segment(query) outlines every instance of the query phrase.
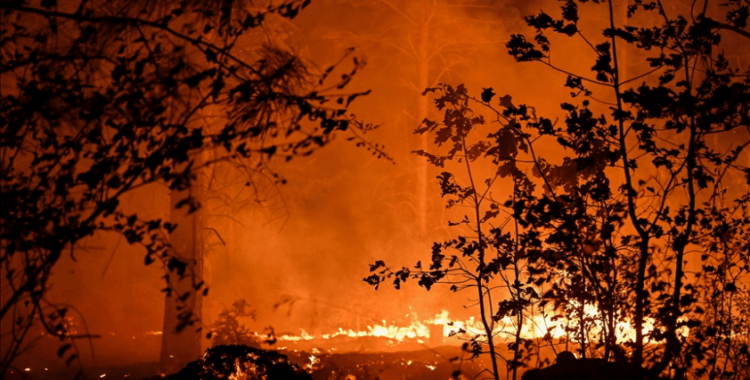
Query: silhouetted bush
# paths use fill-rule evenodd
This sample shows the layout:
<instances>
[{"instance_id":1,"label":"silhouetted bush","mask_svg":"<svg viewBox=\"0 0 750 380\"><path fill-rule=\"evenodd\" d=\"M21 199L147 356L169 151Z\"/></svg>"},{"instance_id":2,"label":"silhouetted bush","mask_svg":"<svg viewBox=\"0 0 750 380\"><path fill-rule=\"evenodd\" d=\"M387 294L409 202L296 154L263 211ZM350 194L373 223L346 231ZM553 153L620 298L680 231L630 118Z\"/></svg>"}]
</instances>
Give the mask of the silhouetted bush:
<instances>
[{"instance_id":1,"label":"silhouetted bush","mask_svg":"<svg viewBox=\"0 0 750 380\"><path fill-rule=\"evenodd\" d=\"M621 363L609 362L602 359L592 359L588 358L576 359L574 355L568 351L564 351L559 354L557 358L556 363L546 368L529 370L523 374L522 380L633 380L644 379L644 376L629 366Z\"/></svg>"},{"instance_id":2,"label":"silhouetted bush","mask_svg":"<svg viewBox=\"0 0 750 380\"><path fill-rule=\"evenodd\" d=\"M172 380L192 380L199 379L204 380L225 379L229 378L254 380L254 379L277 380L312 380L312 377L302 370L295 364L290 362L287 356L279 353L241 345L222 345L207 349L201 359L191 362L176 374L169 375L165 379Z\"/></svg>"},{"instance_id":3,"label":"silhouetted bush","mask_svg":"<svg viewBox=\"0 0 750 380\"><path fill-rule=\"evenodd\" d=\"M244 345L256 348L260 348L260 339L249 330L245 325L240 323L239 318L249 318L255 321L255 310L249 307L245 299L240 299L232 304L232 307L221 312L218 319L211 325L211 330L210 337L214 346L227 345Z\"/></svg>"}]
</instances>

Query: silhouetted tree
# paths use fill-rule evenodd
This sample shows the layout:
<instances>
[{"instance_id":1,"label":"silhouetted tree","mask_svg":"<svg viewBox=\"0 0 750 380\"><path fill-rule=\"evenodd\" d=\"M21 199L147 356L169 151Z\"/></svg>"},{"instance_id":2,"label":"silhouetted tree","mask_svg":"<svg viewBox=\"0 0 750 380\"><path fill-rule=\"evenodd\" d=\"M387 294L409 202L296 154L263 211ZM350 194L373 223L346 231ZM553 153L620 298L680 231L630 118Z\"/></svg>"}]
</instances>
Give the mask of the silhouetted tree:
<instances>
[{"instance_id":1,"label":"silhouetted tree","mask_svg":"<svg viewBox=\"0 0 750 380\"><path fill-rule=\"evenodd\" d=\"M428 0L408 0L386 1L376 0L372 1L342 1L359 14L367 13L373 26L363 31L342 30L338 27L322 37L340 43L358 46L371 58L383 63L379 66L393 66L402 79L398 88L408 95L403 109L394 109L398 126L393 137L410 150L425 150L428 145L427 136L411 134L411 126L430 115L430 100L420 94L425 88L466 73L466 69L482 59L483 50L501 43L501 38L480 32L499 26L502 21L494 17L495 6L482 1ZM408 168L410 174L403 175L408 181L395 181L416 184L408 192L414 195L405 201L409 204L409 214L414 215L408 228L416 239L425 238L436 211L431 206L439 202L430 195L429 182L433 174L428 172L429 164L414 157ZM326 0L330 4L340 7L341 0ZM394 75L386 71L380 75Z\"/></svg>"},{"instance_id":2,"label":"silhouetted tree","mask_svg":"<svg viewBox=\"0 0 750 380\"><path fill-rule=\"evenodd\" d=\"M240 1L60 2L45 0L36 6L20 0L0 3L3 25L0 37L2 95L0 99L1 197L0 312L3 333L0 378L27 342L33 326L39 326L63 343L57 354L69 363L77 358L70 340L82 337L68 332L64 318L67 310L46 297L49 278L63 253L75 256L77 244L99 231L113 231L146 248L145 265L158 261L165 268L166 293L176 299L179 310L177 331L190 326L199 331L190 303L208 290L195 272L196 255L184 256L167 236L177 227L173 221L145 220L123 210L122 195L157 182L165 184L182 199L174 199L173 207L193 214L201 207L192 190L199 172L212 164L241 157L254 157L259 168L275 157L289 160L298 155L307 155L329 143L336 133L349 131L358 142L380 155L378 148L361 139L361 134L371 128L347 113L348 104L363 93L341 92L360 66L355 58L353 67L337 80L329 79L336 66L319 74L303 72L304 81L290 82L290 78L299 78L300 58L247 43L246 39L267 17L293 18L308 4L308 0L291 0L255 8L241 7ZM193 279L188 288L174 285L185 277Z\"/></svg>"},{"instance_id":3,"label":"silhouetted tree","mask_svg":"<svg viewBox=\"0 0 750 380\"><path fill-rule=\"evenodd\" d=\"M525 365L545 347L574 343L581 357L600 357L644 369L650 378L744 378L750 367L747 336L748 324L741 305L746 304L750 264L749 234L750 168L742 163L750 143L750 64L746 58L731 64L724 56L741 49L748 18L747 4L735 0L721 22L709 17L709 1L686 15L660 3L637 1L627 8L629 26L614 23L622 19L612 1L592 1L585 15L606 15L598 42L579 27L579 1L565 0L559 20L543 12L524 19L536 32L533 39L514 33L506 47L518 62L539 62L566 75L572 98L585 98L577 103L563 102L564 124L538 115L534 106L512 104L508 95L493 105L490 91L474 98L463 86L440 85L425 92L436 92L435 105L445 113L441 122L425 120L416 132L434 134L438 152L416 152L446 171L438 178L449 207L469 205L472 212L452 225L462 228L455 239L434 244L430 268L392 270L381 261L370 267L374 273L364 280L376 286L390 278L397 286L412 277L428 289L435 283L451 283L454 291L470 288L479 293L478 304L485 329L473 351L476 355L487 351L505 360L515 379L517 366ZM552 61L552 40L578 37L593 61L591 77L578 73L572 63ZM515 315L515 339L507 339L510 359L492 348L493 336L506 332L489 321L501 322ZM631 78L621 77L621 52L628 51ZM564 326L564 339L553 339L553 328L548 323ZM524 317L537 334L523 337ZM497 366L492 373L500 379Z\"/></svg>"}]
</instances>

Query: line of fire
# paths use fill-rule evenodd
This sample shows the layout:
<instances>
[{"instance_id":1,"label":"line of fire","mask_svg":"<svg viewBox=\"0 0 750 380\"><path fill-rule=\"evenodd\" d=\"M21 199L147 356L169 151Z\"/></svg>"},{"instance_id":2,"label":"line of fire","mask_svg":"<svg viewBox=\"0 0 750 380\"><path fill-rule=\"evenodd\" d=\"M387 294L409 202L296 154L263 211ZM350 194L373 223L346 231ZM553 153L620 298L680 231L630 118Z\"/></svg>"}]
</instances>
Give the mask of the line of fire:
<instances>
[{"instance_id":1,"label":"line of fire","mask_svg":"<svg viewBox=\"0 0 750 380\"><path fill-rule=\"evenodd\" d=\"M0 378L11 380L85 379L190 380L472 380L750 380L750 0L0 0Z\"/></svg>"}]
</instances>

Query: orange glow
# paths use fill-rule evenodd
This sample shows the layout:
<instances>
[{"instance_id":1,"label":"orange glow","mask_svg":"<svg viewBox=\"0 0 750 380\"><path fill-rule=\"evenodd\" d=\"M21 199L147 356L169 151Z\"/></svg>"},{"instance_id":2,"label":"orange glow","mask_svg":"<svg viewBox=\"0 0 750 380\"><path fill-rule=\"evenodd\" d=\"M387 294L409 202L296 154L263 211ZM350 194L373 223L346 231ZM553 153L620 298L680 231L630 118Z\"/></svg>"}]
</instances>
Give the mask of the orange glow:
<instances>
[{"instance_id":1,"label":"orange glow","mask_svg":"<svg viewBox=\"0 0 750 380\"><path fill-rule=\"evenodd\" d=\"M707 248L715 245L707 227L684 230L684 259L679 261L673 251L675 232L685 218L672 215L691 203L701 205L709 199L726 199L727 204L750 192L750 127L706 135L707 146L723 155L738 150L735 167L718 165L704 175L723 179L698 192L692 201L681 178L692 171L672 149L664 149L662 158L674 168L642 152L637 128L618 127L624 130L621 140L613 134L592 140L594 148L601 141L614 150L571 161L582 166L568 166L561 163L575 157L577 150L556 142L554 134L540 134L526 125L506 140L523 140L518 132L527 130L535 144L519 144L512 149L520 173L524 172L537 189L529 194L550 198L545 187L558 188L567 195L588 181L590 175L587 162L622 157L630 146L634 156L630 159L641 168L623 172L622 162L591 170L607 177L613 208L597 206L581 211L592 222L580 224L589 227L566 232L564 238L549 239L548 230L540 227L539 243L529 244L522 257L518 247L525 227L510 227L520 219L513 206L520 203L514 192L515 176L498 176L509 167L500 167L485 153L474 163L468 177L463 171L470 149L455 153L465 159L434 166L414 152L422 151L442 154L451 147L432 136L415 134L423 119L444 123L444 108L435 107L437 84L465 85L473 112L487 121L466 137L467 140L485 140L500 147L506 142L498 137L496 144L486 133L501 128L495 111L523 105L534 106L533 112L554 122L554 127L564 131L569 113L561 110L561 102L589 111L617 129L612 116L615 105L622 102L610 90L614 82L587 83L595 91L590 97L584 93L571 97L576 90L565 83L585 80L594 61L606 56L595 46L609 44L599 31L610 24L602 10L580 4L580 34L592 39L568 38L562 33L550 34L558 72L538 62L518 63L509 54L506 44L512 34L525 34L530 40L536 31L524 22L524 17L543 11L559 18L559 0L526 1L494 0L400 0L363 1L315 0L294 20L269 16L262 28L239 35L233 45L241 60L269 68L289 58L289 68L299 64L300 78L290 77L288 85L295 94L310 91L325 72L325 88L354 66L366 63L345 88L332 87L336 95L327 105L350 103L344 94L372 91L353 102L345 114L356 115L357 120L382 126L367 133L365 141L384 145L396 164L370 157L368 147L355 145L359 139L348 140L350 131L336 131L329 144L309 155L301 154L287 161L281 156L283 147L276 153L258 147L264 146L253 139L232 149L209 147L209 140L223 136L222 128L229 120L256 114L239 108L231 113L226 102L241 94L225 96L239 79L218 75L215 86L208 87L204 73L221 72L219 62L207 58L215 53L211 49L196 50L199 46L189 42L181 45L175 34L165 38L160 49L167 51L167 41L185 57L176 55L168 62L184 60L188 69L175 86L189 92L156 103L159 108L178 110L196 104L211 104L193 113L169 111L166 126L190 117L191 122L184 125L207 142L194 155L194 180L189 190L169 186L168 180L137 185L119 201L118 213L137 215L137 220L169 222L175 233L170 236L158 226L158 235L171 243L163 252L184 251L195 271L175 275L171 260L145 266L151 256L145 256L144 244L129 245L130 238L108 228L81 235L75 244L69 244L52 269L44 275L49 278L43 300L66 306L67 313L50 326L62 322L66 339L81 339L67 349L46 329L36 325L24 336L40 341L21 353L13 369L22 376L48 372L51 377L66 365L83 367L92 378L143 378L137 363L161 363L149 369L149 377L164 372L163 377L185 365L186 357L199 358L199 353L216 344L244 344L276 351L275 354L299 350L301 361L295 362L302 369L311 372L325 368L331 356L353 353L397 353L435 347L461 352L460 346L470 340L488 341L477 303L481 303L488 317L498 311L499 300L522 301L509 306L514 310L524 304L523 324L512 315L493 322L491 334L495 346L504 351L518 336L533 342L540 358L563 345L592 352L591 357L621 349L628 354L637 335L644 337L640 345L649 344L649 355L660 355L665 335L653 333L674 325L674 320L685 323L688 318L704 324L691 331L684 325L675 334L691 338L682 341L708 344L698 337L712 324L721 326L711 337L718 342L728 336L741 336L743 344L750 342L750 319L741 314L744 326L722 322L750 309L749 273L746 249L736 256L722 253L718 238L716 253ZM103 55L102 66L93 65L81 83L90 83L90 87L81 87L82 98L93 100L90 103L70 104L70 111L63 106L68 100L50 96L36 111L35 98L29 95L29 115L60 118L62 132L57 138L68 139L68 134L99 124L113 153L117 145L115 128L89 114L88 108L102 108L102 115L148 114L137 106L144 97L132 96L135 105L124 108L109 108L118 103L108 95L120 57L133 56L127 74L164 80L160 67L147 63L144 74L135 75L138 61L147 62L154 54L146 55L154 39L141 38L133 28L130 45L107 41L110 32L92 34L91 41L77 41L87 24L69 20L59 25L61 40L47 58L63 57L68 48L63 45L91 44L90 51ZM493 229L509 235L508 241L517 240L513 251L517 260L494 267L485 292L478 295L460 287L449 289L454 282L446 280L458 272L450 272L432 288L417 283L418 277L401 280L396 291L390 283L399 277L388 277L376 291L362 280L375 260L386 262L389 269L408 268L412 276L430 271L430 249L433 244L460 238L476 241L479 250L485 244L489 256L498 252L498 263L505 238L494 237ZM617 49L621 64L617 77L623 92L660 82L667 67L652 67L650 53L636 49L636 44L621 44ZM89 63L61 60L59 64L40 66L38 75L0 69L2 98L16 103L15 94L22 88L21 79L44 79L58 71L61 79L69 77L78 64L88 67ZM481 193L478 210L488 218L483 223L463 205L447 208L439 176L443 171L453 173L460 188L472 183L474 196ZM614 343L606 333L604 312L587 303L581 308L573 302L564 307L565 311L582 310L579 318L554 318L563 311L550 309L551 302L570 302L569 298L619 308L615 314ZM75 3L107 19L118 13L107 4L132 4L135 10L138 1L89 2L85 0L62 2L54 12L76 13L75 18L85 13L76 11ZM566 266L552 266L560 261L555 241L575 241L583 261L575 272ZM182 25L191 19L184 16L166 16L179 1L155 2L155 8L137 16L149 19L164 11L163 20L174 28L194 28ZM614 21L619 27L648 28L655 20L640 16L628 19L626 7L634 1L612 1L619 15ZM731 67L750 68L750 37L735 46L725 43ZM636 277L634 241L642 241L642 262L650 264L643 288L652 291L632 292ZM76 158L79 166L70 176L60 176L59 187L74 180L81 189L86 186L83 173L91 170L92 158ZM537 293L533 295L508 296L515 291L499 279L516 268L516 279ZM207 24L195 31L206 41L223 42L233 34ZM650 240L638 238L637 218L625 214L621 207L635 208L633 213L652 220ZM14 164L22 174L41 151L19 144L19 158ZM739 245L750 232L741 222L727 227L725 242ZM401 360L402 369L427 369L440 373L446 362ZM27 272L15 269L12 273L0 265L0 298L6 300L11 288L5 283ZM691 146L683 133L669 130L658 137L666 146ZM193 193L202 206L198 212L186 214L176 207L186 193ZM17 318L10 311L0 325L0 353L14 334L6 334ZM253 7L252 12L287 0L205 2ZM40 28L59 17L29 14L18 24ZM442 252L447 263L452 253L458 258L453 263L471 268L472 255L446 247ZM261 370L236 362L230 380L245 380ZM241 299L242 311L225 320L226 331L212 326L233 303ZM589 270L588 254L607 276L583 276L581 288L574 285L575 276ZM560 179L544 186L543 166L524 156L537 154ZM189 311L196 313L181 339L174 333L176 323ZM668 0L673 15L689 14L691 1ZM726 273L731 282L709 287L703 270L711 269L711 278ZM674 294L696 301L688 306L657 297ZM550 243L550 258L536 264L530 259ZM174 289L177 297L166 298L165 282L182 283L185 289ZM684 262L681 287L674 286L673 267ZM721 218L710 213L697 213L695 219L718 224ZM245 146L251 157L261 151L258 162L233 152ZM264 97L248 91L247 103L264 102ZM244 18L250 9L229 12L229 19ZM176 298L196 302L186 309L174 305ZM144 87L139 93L155 97L161 89ZM593 293L598 280L607 283L609 291ZM39 0L22 6L38 9L39 12L53 12L38 5ZM491 102L483 100L483 90L495 88ZM635 298L642 299L649 307L636 312ZM733 266L734 257L744 257L745 269ZM641 334L637 334L634 319L644 316ZM579 321L586 319L585 337L579 337ZM35 322L48 311L32 312L29 320ZM78 187L70 187L69 199L78 200ZM107 366L128 366L126 376ZM631 206L624 201L632 191L638 194ZM471 275L479 274L479 285L486 266L479 266ZM285 115L269 118L270 124L280 124ZM31 117L25 128L32 132L37 122ZM42 226L43 234L58 229L51 224ZM546 271L541 275L526 276L533 268ZM47 189L52 200L52 183L47 187L30 182L35 187ZM635 189L623 186L626 172ZM553 284L565 290L546 295ZM111 184L126 172L113 171ZM722 31L724 41L731 41L730 29ZM81 207L76 212L87 216L91 209ZM106 180L101 196L111 193ZM324 71L336 62L343 62L332 71ZM727 298L719 300L709 296L713 292ZM16 5L1 6L9 14ZM63 213L51 202L48 209ZM624 110L637 116L636 107ZM606 253L606 266L598 261ZM481 228L461 220L476 221ZM143 147L132 145L132 151L137 152ZM663 310L672 313L667 322ZM219 343L218 335L231 343ZM184 2L192 7L203 2ZM116 222L104 219L102 226ZM0 111L0 119L11 111ZM11 226L2 215L3 226ZM156 123L143 119L144 126ZM685 61L699 66L699 60ZM90 123L81 117L98 119ZM4 126L2 132L16 131ZM657 194L666 194L662 203ZM0 155L5 165L5 150ZM0 249L7 250L4 239ZM280 95L287 89L277 88Z\"/></svg>"},{"instance_id":2,"label":"orange glow","mask_svg":"<svg viewBox=\"0 0 750 380\"><path fill-rule=\"evenodd\" d=\"M239 360L235 362L235 372L229 376L229 380L243 380L248 378L247 374L244 371L241 365Z\"/></svg>"},{"instance_id":3,"label":"orange glow","mask_svg":"<svg viewBox=\"0 0 750 380\"><path fill-rule=\"evenodd\" d=\"M450 319L448 310L443 310L432 318L420 320L414 319L410 324L401 326L386 323L386 321L369 326L364 330L357 330L340 328L334 332L321 334L311 334L303 329L296 335L285 334L277 337L279 341L295 342L332 339L338 337L348 337L352 338L371 337L385 338L397 342L403 342L407 340L417 340L420 344L428 340L432 340L431 331L436 331L430 326L442 326L442 343L449 344L459 344L473 336L485 334L481 321L473 317L463 320ZM525 339L537 339L542 338L549 332L552 339L560 339L566 336L564 325L574 330L577 325L575 321L569 321L565 319L559 319L553 322L550 316L535 315L531 318L526 318L521 330L521 337ZM506 317L495 324L493 335L503 341L510 341L514 339L517 329L514 321L511 317ZM616 329L616 336L619 343L635 338L635 332L629 322L618 322ZM601 332L601 322L596 318L598 311L594 306L588 304L585 308L585 318L594 318L596 322L589 332L589 336L594 336ZM647 320L643 331L645 335L653 330L653 324L651 320ZM684 328L683 335L687 334L688 329ZM572 341L576 341L575 337L571 336Z\"/></svg>"}]
</instances>

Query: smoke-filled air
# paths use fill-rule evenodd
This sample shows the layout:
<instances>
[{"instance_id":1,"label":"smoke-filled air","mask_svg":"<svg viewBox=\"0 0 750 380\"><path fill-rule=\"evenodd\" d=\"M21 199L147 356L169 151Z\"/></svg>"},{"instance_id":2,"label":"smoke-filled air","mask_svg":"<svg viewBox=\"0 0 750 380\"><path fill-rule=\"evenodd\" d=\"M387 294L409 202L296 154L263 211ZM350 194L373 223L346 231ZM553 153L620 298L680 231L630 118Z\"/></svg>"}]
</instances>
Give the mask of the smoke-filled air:
<instances>
[{"instance_id":1,"label":"smoke-filled air","mask_svg":"<svg viewBox=\"0 0 750 380\"><path fill-rule=\"evenodd\" d=\"M0 4L0 379L338 380L447 379L538 380L749 380L750 376L750 6L749 0L6 0Z\"/></svg>"}]
</instances>

